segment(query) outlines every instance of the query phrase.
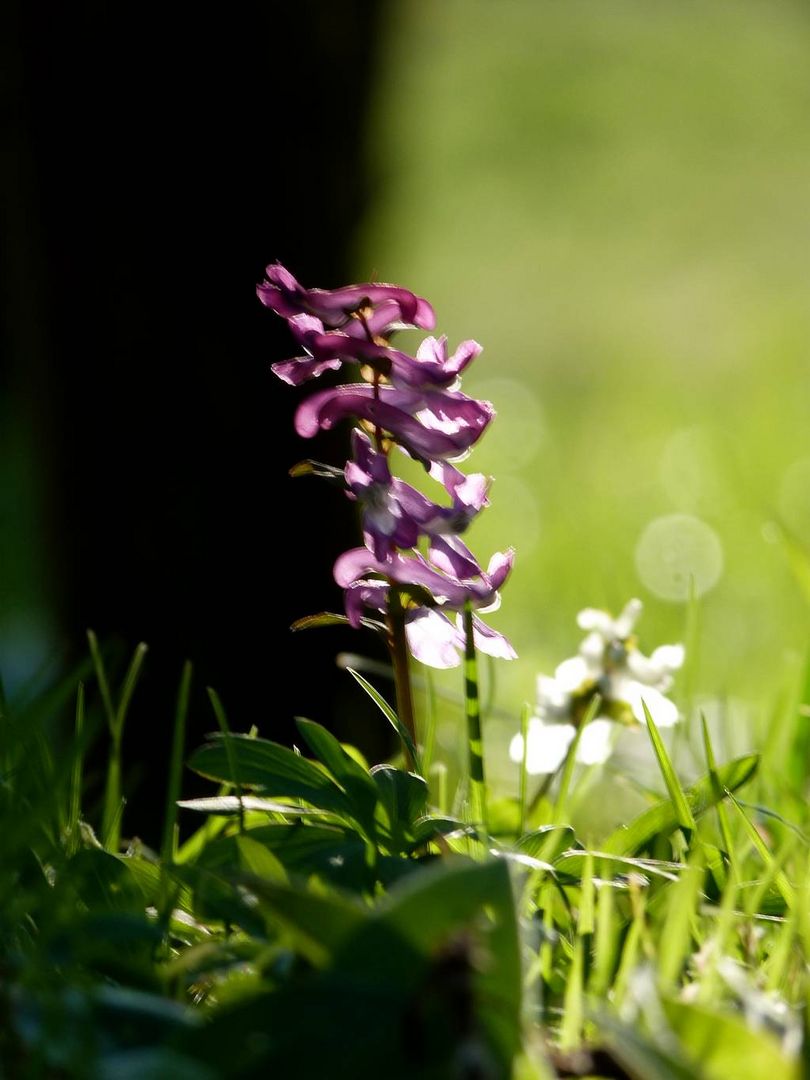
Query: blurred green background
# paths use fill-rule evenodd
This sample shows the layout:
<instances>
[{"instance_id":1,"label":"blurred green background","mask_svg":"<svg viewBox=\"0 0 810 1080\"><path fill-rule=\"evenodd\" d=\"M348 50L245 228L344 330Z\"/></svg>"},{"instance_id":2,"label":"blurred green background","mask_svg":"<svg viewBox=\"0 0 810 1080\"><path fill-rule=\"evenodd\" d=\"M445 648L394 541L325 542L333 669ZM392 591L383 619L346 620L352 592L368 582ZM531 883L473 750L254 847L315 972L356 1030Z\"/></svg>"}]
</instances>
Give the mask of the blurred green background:
<instances>
[{"instance_id":1,"label":"blurred green background","mask_svg":"<svg viewBox=\"0 0 810 1080\"><path fill-rule=\"evenodd\" d=\"M465 467L495 474L491 507L469 533L470 544L482 558L511 543L518 549L516 569L494 622L511 636L521 659L498 667L497 705L513 716L534 694L534 678L577 650L576 612L589 604L617 611L634 594L646 602L639 630L642 648L684 639L690 574L699 592L699 653L692 658L696 698L710 713L727 715L725 748L738 751L767 736L776 701L800 665L808 638L808 607L774 523L781 520L803 544L810 544L810 258L810 10L796 3L743 3L445 0L392 5L369 143L376 195L354 257L355 277L398 281L431 298L451 343L474 336L485 350L465 379L465 391L492 399L499 417ZM505 718L490 723L500 736L490 772L507 777L506 739L517 723ZM460 676L450 671L440 681L453 688Z\"/></svg>"}]
</instances>

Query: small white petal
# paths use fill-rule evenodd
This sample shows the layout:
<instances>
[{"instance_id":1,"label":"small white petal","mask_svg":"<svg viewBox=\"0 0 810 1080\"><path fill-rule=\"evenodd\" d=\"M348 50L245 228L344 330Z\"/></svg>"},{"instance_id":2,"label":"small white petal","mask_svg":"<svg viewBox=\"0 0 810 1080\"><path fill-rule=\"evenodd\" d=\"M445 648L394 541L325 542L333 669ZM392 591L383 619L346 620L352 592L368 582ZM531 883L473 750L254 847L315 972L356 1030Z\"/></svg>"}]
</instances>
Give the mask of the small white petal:
<instances>
[{"instance_id":1,"label":"small white petal","mask_svg":"<svg viewBox=\"0 0 810 1080\"><path fill-rule=\"evenodd\" d=\"M575 735L575 728L569 724L546 724L533 717L528 724L528 743L526 755L526 770L531 775L554 773L560 766ZM521 762L523 757L523 737L518 734L511 740L509 750L511 761Z\"/></svg>"},{"instance_id":2,"label":"small white petal","mask_svg":"<svg viewBox=\"0 0 810 1080\"><path fill-rule=\"evenodd\" d=\"M678 710L674 703L655 688L628 681L627 695L625 699L630 706L636 719L641 723L645 723L646 719L642 702L645 703L657 727L667 727L672 726L678 722L679 716Z\"/></svg>"},{"instance_id":3,"label":"small white petal","mask_svg":"<svg viewBox=\"0 0 810 1080\"><path fill-rule=\"evenodd\" d=\"M594 631L606 640L614 637L614 621L609 613L600 609L586 608L578 613L577 622L580 628L586 631Z\"/></svg>"},{"instance_id":4,"label":"small white petal","mask_svg":"<svg viewBox=\"0 0 810 1080\"><path fill-rule=\"evenodd\" d=\"M588 679L590 675L589 666L582 657L578 656L563 661L555 670L555 678L559 686L564 690L570 692L577 691Z\"/></svg>"},{"instance_id":5,"label":"small white petal","mask_svg":"<svg viewBox=\"0 0 810 1080\"><path fill-rule=\"evenodd\" d=\"M658 686L662 678L666 673L650 658L646 656L638 650L632 649L627 651L626 667L635 680L648 686Z\"/></svg>"},{"instance_id":6,"label":"small white petal","mask_svg":"<svg viewBox=\"0 0 810 1080\"><path fill-rule=\"evenodd\" d=\"M661 645L653 651L650 658L653 664L655 664L663 671L667 673L673 672L679 670L683 665L685 658L685 647L681 644Z\"/></svg>"},{"instance_id":7,"label":"small white petal","mask_svg":"<svg viewBox=\"0 0 810 1080\"><path fill-rule=\"evenodd\" d=\"M579 650L579 654L586 662L592 677L596 677L601 670L605 649L605 639L598 633L594 631L587 634L580 645Z\"/></svg>"},{"instance_id":8,"label":"small white petal","mask_svg":"<svg viewBox=\"0 0 810 1080\"><path fill-rule=\"evenodd\" d=\"M539 709L548 709L554 711L566 711L570 705L570 695L555 679L548 676L541 675L537 676L537 705Z\"/></svg>"},{"instance_id":9,"label":"small white petal","mask_svg":"<svg viewBox=\"0 0 810 1080\"><path fill-rule=\"evenodd\" d=\"M598 718L587 724L582 732L577 749L576 759L584 765L601 764L609 758L613 749L614 737L616 733L616 725L608 719Z\"/></svg>"},{"instance_id":10,"label":"small white petal","mask_svg":"<svg viewBox=\"0 0 810 1080\"><path fill-rule=\"evenodd\" d=\"M614 632L616 637L623 640L630 636L643 608L642 600L634 598L627 603L621 613L615 621L614 626Z\"/></svg>"}]
</instances>

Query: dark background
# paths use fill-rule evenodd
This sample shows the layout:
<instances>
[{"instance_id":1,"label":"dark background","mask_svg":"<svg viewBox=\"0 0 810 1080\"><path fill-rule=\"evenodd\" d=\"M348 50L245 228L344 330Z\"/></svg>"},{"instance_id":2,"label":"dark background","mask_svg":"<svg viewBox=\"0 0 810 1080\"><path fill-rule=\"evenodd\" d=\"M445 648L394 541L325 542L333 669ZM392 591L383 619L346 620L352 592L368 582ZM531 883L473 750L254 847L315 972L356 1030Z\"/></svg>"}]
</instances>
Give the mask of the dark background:
<instances>
[{"instance_id":1,"label":"dark background","mask_svg":"<svg viewBox=\"0 0 810 1080\"><path fill-rule=\"evenodd\" d=\"M266 263L279 258L308 286L345 284L352 235L370 194L364 133L381 32L381 5L369 3L248 3L214 8L161 6L160 12L82 0L73 4L12 2L3 17L3 240L2 409L24 430L41 494L29 543L43 551L41 588L53 617L62 670L85 654L84 630L92 626L118 664L140 639L151 647L124 739L130 794L123 833L154 837L178 679L184 658L194 661L195 683L189 742L215 726L202 687L217 687L235 729L257 724L265 737L291 739L293 714L308 715L367 746L384 737L350 678L333 664L340 648L380 655L376 643L339 629L290 634L293 619L322 609L340 610L341 597L330 576L335 555L358 541L351 506L339 492L287 476L289 466L306 455L339 462L345 434L302 444L291 428L297 394L272 377L270 363L294 352L284 324L257 302L254 289Z\"/></svg>"}]
</instances>

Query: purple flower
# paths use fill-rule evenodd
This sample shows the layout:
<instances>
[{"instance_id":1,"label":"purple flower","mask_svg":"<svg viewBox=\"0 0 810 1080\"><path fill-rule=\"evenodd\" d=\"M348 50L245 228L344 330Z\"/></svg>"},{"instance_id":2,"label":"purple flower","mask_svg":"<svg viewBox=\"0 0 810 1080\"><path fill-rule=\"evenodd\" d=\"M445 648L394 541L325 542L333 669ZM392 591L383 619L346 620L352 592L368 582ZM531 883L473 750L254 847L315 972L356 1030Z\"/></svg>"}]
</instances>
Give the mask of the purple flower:
<instances>
[{"instance_id":1,"label":"purple flower","mask_svg":"<svg viewBox=\"0 0 810 1080\"><path fill-rule=\"evenodd\" d=\"M463 456L479 438L495 414L491 403L470 398L456 391L442 390L405 390L387 386L376 387L354 383L318 392L300 404L295 417L296 432L303 437L313 437L319 429L328 430L341 420L351 417L364 420L389 433L411 456L423 461L435 461Z\"/></svg>"},{"instance_id":2,"label":"purple flower","mask_svg":"<svg viewBox=\"0 0 810 1080\"><path fill-rule=\"evenodd\" d=\"M334 290L306 289L278 262L266 267L266 280L257 286L257 294L263 304L283 317L288 318L303 314L311 315L321 320L324 326L348 328L355 322L357 329L350 332L366 336L365 322L374 337L405 325L431 330L436 320L432 307L426 300L401 287L387 284L368 283L348 286Z\"/></svg>"},{"instance_id":3,"label":"purple flower","mask_svg":"<svg viewBox=\"0 0 810 1080\"><path fill-rule=\"evenodd\" d=\"M350 496L362 503L364 539L377 559L384 560L398 548L413 548L421 535L433 536L463 531L478 511L487 505L487 479L480 473L467 477L451 465L444 463L431 465L431 473L445 488L452 500L451 506L442 506L433 502L412 486L392 476L386 455L375 450L367 436L356 429L352 434L353 459L346 464L345 474Z\"/></svg>"},{"instance_id":4,"label":"purple flower","mask_svg":"<svg viewBox=\"0 0 810 1080\"><path fill-rule=\"evenodd\" d=\"M442 334L440 338L429 337L423 340L416 354L416 358L422 365L434 365L443 372L448 382L459 377L461 373L482 351L482 346L474 340L468 340L461 342L454 353L448 357L446 336Z\"/></svg>"},{"instance_id":5,"label":"purple flower","mask_svg":"<svg viewBox=\"0 0 810 1080\"><path fill-rule=\"evenodd\" d=\"M334 579L345 591L346 613L352 625L359 626L363 610L370 609L387 614L390 585L400 585L406 597L410 591L411 605L406 607L405 627L411 653L427 665L440 668L456 666L465 642L461 614L453 622L445 611L459 611L469 602L474 609L494 610L499 604L498 590L510 572L514 556L513 550L494 555L485 573L460 541L449 546L444 538L438 538L430 548L433 559L435 546L438 559L448 565L464 566L465 578L459 578L438 569L418 553L410 557L395 554L387 560L379 560L366 548L351 549L339 557L334 566ZM507 639L473 615L473 628L476 647L483 653L510 660L516 655ZM367 574L378 574L381 578L368 578Z\"/></svg>"},{"instance_id":6,"label":"purple flower","mask_svg":"<svg viewBox=\"0 0 810 1080\"><path fill-rule=\"evenodd\" d=\"M463 342L452 356L447 355L446 338L428 338L421 344L415 358L370 336L360 337L343 329L326 330L322 321L314 316L303 314L289 318L288 324L293 336L309 354L273 364L274 373L293 386L320 375L326 370L339 368L342 362L367 363L394 385L403 388L439 387L448 388L457 384L460 372L480 353L481 347L474 341Z\"/></svg>"}]
</instances>

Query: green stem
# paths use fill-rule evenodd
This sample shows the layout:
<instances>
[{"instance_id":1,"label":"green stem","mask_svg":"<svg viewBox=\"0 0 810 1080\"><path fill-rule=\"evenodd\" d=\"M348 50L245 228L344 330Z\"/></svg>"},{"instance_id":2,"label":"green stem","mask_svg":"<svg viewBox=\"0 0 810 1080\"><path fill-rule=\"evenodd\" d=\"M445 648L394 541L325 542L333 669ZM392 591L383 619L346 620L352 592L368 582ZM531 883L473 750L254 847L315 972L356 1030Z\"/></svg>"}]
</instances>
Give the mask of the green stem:
<instances>
[{"instance_id":1,"label":"green stem","mask_svg":"<svg viewBox=\"0 0 810 1080\"><path fill-rule=\"evenodd\" d=\"M80 681L78 685L75 715L75 734L73 763L71 771L70 798L67 838L68 847L71 854L75 854L80 849L80 829L83 758L83 740L84 718L85 692L84 684Z\"/></svg>"},{"instance_id":2,"label":"green stem","mask_svg":"<svg viewBox=\"0 0 810 1080\"><path fill-rule=\"evenodd\" d=\"M484 774L483 749L476 648L474 641L472 606L468 603L464 607L463 619L465 639L465 661L464 665L465 685L465 711L468 735L468 751L471 809L474 820L482 825L485 834L488 830L485 779Z\"/></svg>"},{"instance_id":3,"label":"green stem","mask_svg":"<svg viewBox=\"0 0 810 1080\"><path fill-rule=\"evenodd\" d=\"M417 742L415 722L415 715L409 667L409 654L405 630L405 620L399 591L395 584L391 582L388 617L389 643L394 674L398 717L409 733L415 746ZM412 770L416 765L406 744L404 750L408 769Z\"/></svg>"},{"instance_id":4,"label":"green stem","mask_svg":"<svg viewBox=\"0 0 810 1080\"><path fill-rule=\"evenodd\" d=\"M527 769L528 747L528 731L532 710L530 704L524 704L521 714L521 734L523 751L521 759L519 779L519 837L525 832L527 813Z\"/></svg>"}]
</instances>

